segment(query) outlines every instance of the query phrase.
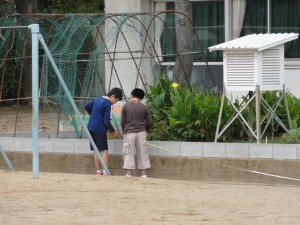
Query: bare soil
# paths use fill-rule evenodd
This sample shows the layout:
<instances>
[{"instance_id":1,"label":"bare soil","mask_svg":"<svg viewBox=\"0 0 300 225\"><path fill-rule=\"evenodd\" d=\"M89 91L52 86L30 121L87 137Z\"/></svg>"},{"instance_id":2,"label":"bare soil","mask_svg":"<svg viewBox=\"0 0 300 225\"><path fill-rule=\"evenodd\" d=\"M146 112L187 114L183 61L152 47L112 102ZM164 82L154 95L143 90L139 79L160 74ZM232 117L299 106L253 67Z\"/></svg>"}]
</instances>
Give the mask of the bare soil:
<instances>
[{"instance_id":1,"label":"bare soil","mask_svg":"<svg viewBox=\"0 0 300 225\"><path fill-rule=\"evenodd\" d=\"M174 180L132 177L86 175L82 174L46 173L39 173L39 179L32 179L32 172L13 172L0 170L0 223L8 225L63 224L78 224L135 225L152 225L215 224L229 225L236 224L290 224L300 224L300 190L299 186L285 186L221 183L207 183L196 181L182 181Z\"/></svg>"},{"instance_id":2,"label":"bare soil","mask_svg":"<svg viewBox=\"0 0 300 225\"><path fill-rule=\"evenodd\" d=\"M5 106L0 106L0 134L3 133L15 134L22 133L32 133L32 112L33 110L31 105L21 105L15 106L17 105ZM72 118L66 117L63 113L59 113L59 110L54 107L52 108L45 106L40 105L39 110L39 132L50 132L71 131L75 133L75 129L72 123ZM122 106L116 105L113 112L115 120L119 118ZM78 124L78 129L82 129L77 118L73 118L76 122L74 123ZM84 121L87 122L88 115L86 113L84 116ZM112 126L115 126L115 123L120 121L114 121Z\"/></svg>"},{"instance_id":3,"label":"bare soil","mask_svg":"<svg viewBox=\"0 0 300 225\"><path fill-rule=\"evenodd\" d=\"M14 105L10 106L0 106L0 133L14 133L12 134L21 133L28 133L32 132L32 106L28 105L21 105L17 106ZM51 110L40 105L39 112L39 132L48 132L69 131L74 131L74 128L72 127L70 118L66 118L63 113L59 113L59 110L51 111Z\"/></svg>"},{"instance_id":4,"label":"bare soil","mask_svg":"<svg viewBox=\"0 0 300 225\"><path fill-rule=\"evenodd\" d=\"M196 181L184 181L149 178L145 179L134 177L129 178L117 176L100 176L80 174L48 173L40 173L39 179L32 179L32 172L12 172L0 170L0 224L13 225L19 224L24 225L59 224L86 225L100 224L113 225L185 225L220 224L224 225L241 224L273 224L300 224L300 186L287 186L217 183L207 183ZM28 106L20 106L19 111L12 107L0 107L0 133L23 132L30 132L32 124L32 108ZM40 131L54 131L58 129L57 115L45 112L41 109L39 119Z\"/></svg>"}]
</instances>

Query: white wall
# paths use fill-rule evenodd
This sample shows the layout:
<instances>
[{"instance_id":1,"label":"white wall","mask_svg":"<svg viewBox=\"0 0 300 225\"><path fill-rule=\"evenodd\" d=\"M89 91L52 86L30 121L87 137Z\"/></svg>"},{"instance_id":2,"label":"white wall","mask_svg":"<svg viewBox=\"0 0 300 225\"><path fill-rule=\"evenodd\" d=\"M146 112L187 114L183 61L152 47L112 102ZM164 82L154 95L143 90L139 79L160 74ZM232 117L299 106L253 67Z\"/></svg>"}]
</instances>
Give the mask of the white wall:
<instances>
[{"instance_id":1,"label":"white wall","mask_svg":"<svg viewBox=\"0 0 300 225\"><path fill-rule=\"evenodd\" d=\"M151 5L149 0L105 0L105 13L129 13L146 12L150 11L150 7Z\"/></svg>"},{"instance_id":2,"label":"white wall","mask_svg":"<svg viewBox=\"0 0 300 225\"><path fill-rule=\"evenodd\" d=\"M300 98L300 68L296 69L285 69L285 79L286 89L288 90L294 95L298 98Z\"/></svg>"},{"instance_id":3,"label":"white wall","mask_svg":"<svg viewBox=\"0 0 300 225\"><path fill-rule=\"evenodd\" d=\"M138 20L132 19L130 23L132 25L127 27L128 21L126 18L127 23L123 23L120 21L107 19L105 23L105 32L107 48L110 53L111 58L114 58L114 65L110 64L109 55L106 55L105 71L106 81L106 90L107 90L115 86L119 86L119 80L126 97L130 97L131 90L136 87L143 88L143 85L140 81L140 74L150 76L149 67L151 64L148 57L141 62L140 60L141 54L142 44L139 31L144 32L143 27ZM105 0L105 13L108 14L126 14L144 12L149 12L152 5L149 0ZM142 21L146 27L148 25L143 16L138 19L143 19ZM122 35L121 33L117 36L121 25ZM136 67L142 63L140 70ZM110 81L111 73L112 75L112 80ZM121 20L125 18L120 16ZM115 47L116 41L118 46ZM136 57L133 61L132 57ZM112 65L115 68L112 70ZM113 54L114 51L118 53ZM117 21L118 25L114 22ZM117 77L115 70L118 74ZM146 79L147 82L150 79Z\"/></svg>"},{"instance_id":4,"label":"white wall","mask_svg":"<svg viewBox=\"0 0 300 225\"><path fill-rule=\"evenodd\" d=\"M152 1L148 0L105 0L105 13L125 13L148 12L152 10ZM297 98L300 98L300 59L293 60L285 60L285 68L284 73L286 89L290 90ZM127 68L122 66L123 73L126 74L130 73L132 65L128 64ZM110 73L111 67L107 67L105 71ZM244 95L246 93L239 93L238 96ZM106 29L107 30L111 29L108 26ZM233 94L234 98L237 95Z\"/></svg>"}]
</instances>

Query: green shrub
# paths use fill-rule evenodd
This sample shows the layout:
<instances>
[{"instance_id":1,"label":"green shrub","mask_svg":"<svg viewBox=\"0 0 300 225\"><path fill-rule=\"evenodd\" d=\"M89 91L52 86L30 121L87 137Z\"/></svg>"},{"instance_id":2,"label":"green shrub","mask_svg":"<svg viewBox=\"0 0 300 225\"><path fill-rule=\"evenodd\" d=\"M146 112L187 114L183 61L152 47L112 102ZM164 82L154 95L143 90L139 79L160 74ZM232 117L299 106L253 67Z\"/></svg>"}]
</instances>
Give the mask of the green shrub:
<instances>
[{"instance_id":1,"label":"green shrub","mask_svg":"<svg viewBox=\"0 0 300 225\"><path fill-rule=\"evenodd\" d=\"M164 120L166 116L162 110L166 109L172 105L170 98L171 86L172 82L170 81L166 75L160 79L159 83L155 86L151 86L150 88L150 92L146 94L147 104L149 107L155 122L162 120Z\"/></svg>"},{"instance_id":2,"label":"green shrub","mask_svg":"<svg viewBox=\"0 0 300 225\"><path fill-rule=\"evenodd\" d=\"M151 111L154 120L154 124L150 136L150 140L195 141L214 141L216 131L221 100L221 96L210 93L206 93L195 88L191 91L189 87L178 87L171 82L167 76L163 76L160 81L156 86L152 86L146 96L148 105ZM230 103L225 98L223 107L219 134L226 125L226 129L217 140L229 142L239 140L247 142L249 131L239 116L232 121L233 116L237 115ZM299 118L300 112L300 100L287 91L286 96L290 113L293 128L298 127L300 122ZM285 132L274 119L268 125L267 129L264 136L280 137ZM276 114L287 127L289 128L287 115L285 105L282 99L276 110ZM263 93L263 97L271 108L278 100L278 96L282 93L273 91ZM282 137L287 142L297 142L296 138L291 134L287 134ZM249 109L247 106L241 113L244 119L248 121ZM254 131L256 125L255 104L253 104L253 123ZM233 103L237 109L243 107L236 98ZM261 107L261 119L269 112L263 107ZM267 119L262 123L262 128L266 127ZM245 104L248 100L244 95L242 99ZM232 123L228 124L229 120Z\"/></svg>"},{"instance_id":3,"label":"green shrub","mask_svg":"<svg viewBox=\"0 0 300 225\"><path fill-rule=\"evenodd\" d=\"M300 128L298 128L296 129L291 130L287 133L283 134L282 135L279 140L281 142L279 143L292 144L300 144Z\"/></svg>"},{"instance_id":4,"label":"green shrub","mask_svg":"<svg viewBox=\"0 0 300 225\"><path fill-rule=\"evenodd\" d=\"M151 129L151 131L148 138L151 141L178 141L178 139L177 138L173 136L172 131L169 126L165 120L161 120L154 123Z\"/></svg>"},{"instance_id":5,"label":"green shrub","mask_svg":"<svg viewBox=\"0 0 300 225\"><path fill-rule=\"evenodd\" d=\"M300 100L294 96L294 95L287 91L286 95L287 103L291 120L292 129L294 129L300 126L300 122L299 118L300 112ZM275 112L278 117L286 127L288 129L290 129L288 119L285 103L283 98L278 105L278 106L275 111ZM273 91L263 92L263 97L269 105L271 107L275 105L278 101L280 95L281 97L282 93L283 92ZM268 126L269 126L268 133L271 133L275 135L273 136L281 136L285 131L277 122L277 121L273 119L274 120L270 122ZM261 107L261 118L262 118L268 113L266 109L263 107ZM262 127L265 127L267 122L267 118L262 125Z\"/></svg>"},{"instance_id":6,"label":"green shrub","mask_svg":"<svg viewBox=\"0 0 300 225\"><path fill-rule=\"evenodd\" d=\"M6 63L5 71L6 71L3 78L3 85L2 96L0 96L3 99L10 99L17 98L18 96L18 89L20 80L19 79L19 73L17 69L17 67L15 63L11 62L12 63ZM0 70L0 74L3 74L3 72L1 68Z\"/></svg>"},{"instance_id":7,"label":"green shrub","mask_svg":"<svg viewBox=\"0 0 300 225\"><path fill-rule=\"evenodd\" d=\"M147 103L154 119L154 124L151 133L151 139L155 140L154 136L159 140L193 141L214 141L215 132L216 130L221 98L217 95L208 94L194 88L190 91L189 87L177 87L177 84L171 82L168 78L165 76L161 78L160 83L156 86L150 87L150 91L147 95ZM233 110L225 100L221 125L224 125L232 114ZM232 136L231 134L235 129L228 129L222 136L222 141L230 140ZM167 135L158 135L160 128L169 134ZM166 128L162 129L165 126Z\"/></svg>"}]
</instances>

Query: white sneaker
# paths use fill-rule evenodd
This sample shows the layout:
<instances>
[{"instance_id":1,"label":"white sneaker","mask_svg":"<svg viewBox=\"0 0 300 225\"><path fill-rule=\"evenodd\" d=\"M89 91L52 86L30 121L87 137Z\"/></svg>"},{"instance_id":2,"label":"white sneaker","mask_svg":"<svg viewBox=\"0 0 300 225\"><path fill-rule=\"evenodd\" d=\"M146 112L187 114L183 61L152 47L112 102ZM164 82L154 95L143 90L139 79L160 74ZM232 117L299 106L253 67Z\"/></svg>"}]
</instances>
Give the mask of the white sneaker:
<instances>
[{"instance_id":1,"label":"white sneaker","mask_svg":"<svg viewBox=\"0 0 300 225\"><path fill-rule=\"evenodd\" d=\"M125 177L132 177L132 175L130 174L126 174Z\"/></svg>"},{"instance_id":2,"label":"white sneaker","mask_svg":"<svg viewBox=\"0 0 300 225\"><path fill-rule=\"evenodd\" d=\"M141 176L139 177L143 178L147 178L147 175L145 174L141 174Z\"/></svg>"}]
</instances>

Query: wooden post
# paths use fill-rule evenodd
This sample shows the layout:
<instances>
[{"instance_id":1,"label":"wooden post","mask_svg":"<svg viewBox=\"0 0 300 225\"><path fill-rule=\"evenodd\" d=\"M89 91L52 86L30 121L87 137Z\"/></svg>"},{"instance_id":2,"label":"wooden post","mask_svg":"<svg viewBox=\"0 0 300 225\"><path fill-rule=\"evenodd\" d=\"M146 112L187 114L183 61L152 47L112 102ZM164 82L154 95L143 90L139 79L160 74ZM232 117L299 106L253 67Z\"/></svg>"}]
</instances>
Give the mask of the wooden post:
<instances>
[{"instance_id":1,"label":"wooden post","mask_svg":"<svg viewBox=\"0 0 300 225\"><path fill-rule=\"evenodd\" d=\"M285 84L283 84L283 94L286 110L287 115L288 119L289 127L290 131L292 128L292 126L290 114L288 104L286 97L285 86Z\"/></svg>"},{"instance_id":2,"label":"wooden post","mask_svg":"<svg viewBox=\"0 0 300 225\"><path fill-rule=\"evenodd\" d=\"M253 104L252 100L249 104L248 108L249 108L248 122L250 127L251 127L252 130L253 128ZM253 136L251 132L249 132L249 136L248 139L249 143L252 143L253 141ZM249 102L250 100L251 99L253 95L253 91L249 91Z\"/></svg>"},{"instance_id":3,"label":"wooden post","mask_svg":"<svg viewBox=\"0 0 300 225\"><path fill-rule=\"evenodd\" d=\"M223 110L224 100L226 92L225 83L223 86L223 90L221 100L221 104L218 117L217 130L216 128L215 138L214 142L216 143L218 138L219 130L221 122L222 110Z\"/></svg>"},{"instance_id":4,"label":"wooden post","mask_svg":"<svg viewBox=\"0 0 300 225\"><path fill-rule=\"evenodd\" d=\"M261 141L261 134L260 117L260 89L258 84L256 87L256 123L257 139L257 143L260 143Z\"/></svg>"}]
</instances>

